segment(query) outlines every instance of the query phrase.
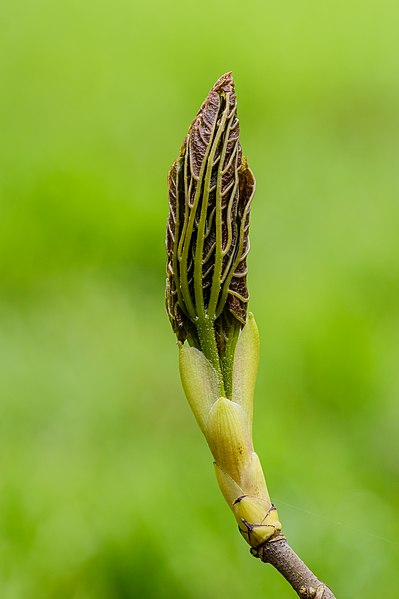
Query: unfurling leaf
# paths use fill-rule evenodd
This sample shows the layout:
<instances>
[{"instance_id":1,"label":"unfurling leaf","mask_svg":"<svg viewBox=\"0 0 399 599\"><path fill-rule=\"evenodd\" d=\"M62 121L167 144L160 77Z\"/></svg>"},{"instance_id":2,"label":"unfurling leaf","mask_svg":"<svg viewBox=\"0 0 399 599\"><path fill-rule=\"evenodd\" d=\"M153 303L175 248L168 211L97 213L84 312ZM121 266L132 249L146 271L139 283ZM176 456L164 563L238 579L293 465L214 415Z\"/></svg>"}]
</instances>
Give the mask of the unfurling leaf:
<instances>
[{"instance_id":1,"label":"unfurling leaf","mask_svg":"<svg viewBox=\"0 0 399 599\"><path fill-rule=\"evenodd\" d=\"M231 376L231 358L240 328L246 323L248 295L246 278L247 274L246 258L249 250L248 234L250 205L255 189L255 180L242 153L239 137L239 122L237 116L237 103L232 74L228 72L216 82L191 125L177 159L169 170L168 179L170 209L168 218L166 242L167 250L167 280L166 301L168 313L173 329L181 343L188 339L190 344L202 350L217 370L222 370L225 381ZM231 385L227 385L227 394L231 394ZM210 329L214 339L209 341Z\"/></svg>"}]
</instances>

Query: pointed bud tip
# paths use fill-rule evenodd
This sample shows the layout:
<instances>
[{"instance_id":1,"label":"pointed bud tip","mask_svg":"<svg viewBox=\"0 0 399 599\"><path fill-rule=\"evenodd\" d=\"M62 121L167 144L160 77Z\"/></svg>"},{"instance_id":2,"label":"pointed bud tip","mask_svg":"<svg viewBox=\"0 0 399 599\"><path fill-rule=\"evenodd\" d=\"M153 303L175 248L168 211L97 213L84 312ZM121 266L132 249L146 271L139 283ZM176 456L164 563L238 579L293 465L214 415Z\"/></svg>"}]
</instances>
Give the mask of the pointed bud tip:
<instances>
[{"instance_id":1,"label":"pointed bud tip","mask_svg":"<svg viewBox=\"0 0 399 599\"><path fill-rule=\"evenodd\" d=\"M215 91L218 93L223 92L227 93L230 92L234 92L234 81L231 70L220 77L213 86L211 91Z\"/></svg>"}]
</instances>

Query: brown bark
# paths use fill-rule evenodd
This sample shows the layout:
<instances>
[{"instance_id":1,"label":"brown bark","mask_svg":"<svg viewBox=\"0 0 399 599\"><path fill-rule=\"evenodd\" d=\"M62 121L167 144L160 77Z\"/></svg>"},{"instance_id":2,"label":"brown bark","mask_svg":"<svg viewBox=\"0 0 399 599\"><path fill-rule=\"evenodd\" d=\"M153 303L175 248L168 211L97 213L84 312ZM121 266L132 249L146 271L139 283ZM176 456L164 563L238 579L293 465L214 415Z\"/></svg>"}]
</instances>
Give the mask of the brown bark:
<instances>
[{"instance_id":1,"label":"brown bark","mask_svg":"<svg viewBox=\"0 0 399 599\"><path fill-rule=\"evenodd\" d=\"M278 534L269 539L266 543L255 549L251 549L251 554L260 559L265 563L269 563L275 567L280 573L291 585L301 599L335 599L334 595L330 589L314 575L289 545L284 535Z\"/></svg>"}]
</instances>

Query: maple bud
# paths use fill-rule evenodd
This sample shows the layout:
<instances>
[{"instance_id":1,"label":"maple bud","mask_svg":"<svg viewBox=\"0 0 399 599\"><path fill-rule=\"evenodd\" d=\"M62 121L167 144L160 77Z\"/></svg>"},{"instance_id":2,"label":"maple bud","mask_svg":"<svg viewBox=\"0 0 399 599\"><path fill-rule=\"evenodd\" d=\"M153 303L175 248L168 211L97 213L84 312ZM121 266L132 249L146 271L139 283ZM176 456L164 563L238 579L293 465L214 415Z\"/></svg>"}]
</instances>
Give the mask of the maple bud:
<instances>
[{"instance_id":1,"label":"maple bud","mask_svg":"<svg viewBox=\"0 0 399 599\"><path fill-rule=\"evenodd\" d=\"M233 513L242 535L251 546L257 547L282 528L276 510L271 503L261 465L252 443L253 398L259 358L259 335L253 315L247 315L248 292L246 259L249 249L249 217L251 201L255 190L255 178L242 155L237 114L237 103L232 75L230 71L215 83L192 123L177 158L168 172L169 204L170 208L166 233L167 265L166 304L170 321L179 342L179 363L181 379L186 397L214 458L216 477L220 488Z\"/></svg>"}]
</instances>

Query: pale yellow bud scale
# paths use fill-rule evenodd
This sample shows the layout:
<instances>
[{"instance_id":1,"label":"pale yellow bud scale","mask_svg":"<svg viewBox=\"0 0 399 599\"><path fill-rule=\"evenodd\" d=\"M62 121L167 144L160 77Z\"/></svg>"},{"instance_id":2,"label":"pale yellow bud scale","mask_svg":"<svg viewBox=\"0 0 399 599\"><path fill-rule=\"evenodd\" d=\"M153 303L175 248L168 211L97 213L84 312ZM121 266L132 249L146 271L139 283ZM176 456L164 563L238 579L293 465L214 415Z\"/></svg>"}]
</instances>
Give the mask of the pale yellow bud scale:
<instances>
[{"instance_id":1,"label":"pale yellow bud scale","mask_svg":"<svg viewBox=\"0 0 399 599\"><path fill-rule=\"evenodd\" d=\"M262 468L258 456L253 450L252 435L253 398L258 364L259 348L259 335L253 315L250 314L237 342L234 356L233 369L232 399L220 397L217 373L201 351L180 346L179 359L181 379L187 399L215 459L215 471L219 486L236 519L241 533L251 546L257 547L281 528L277 512L270 500Z\"/></svg>"}]
</instances>

